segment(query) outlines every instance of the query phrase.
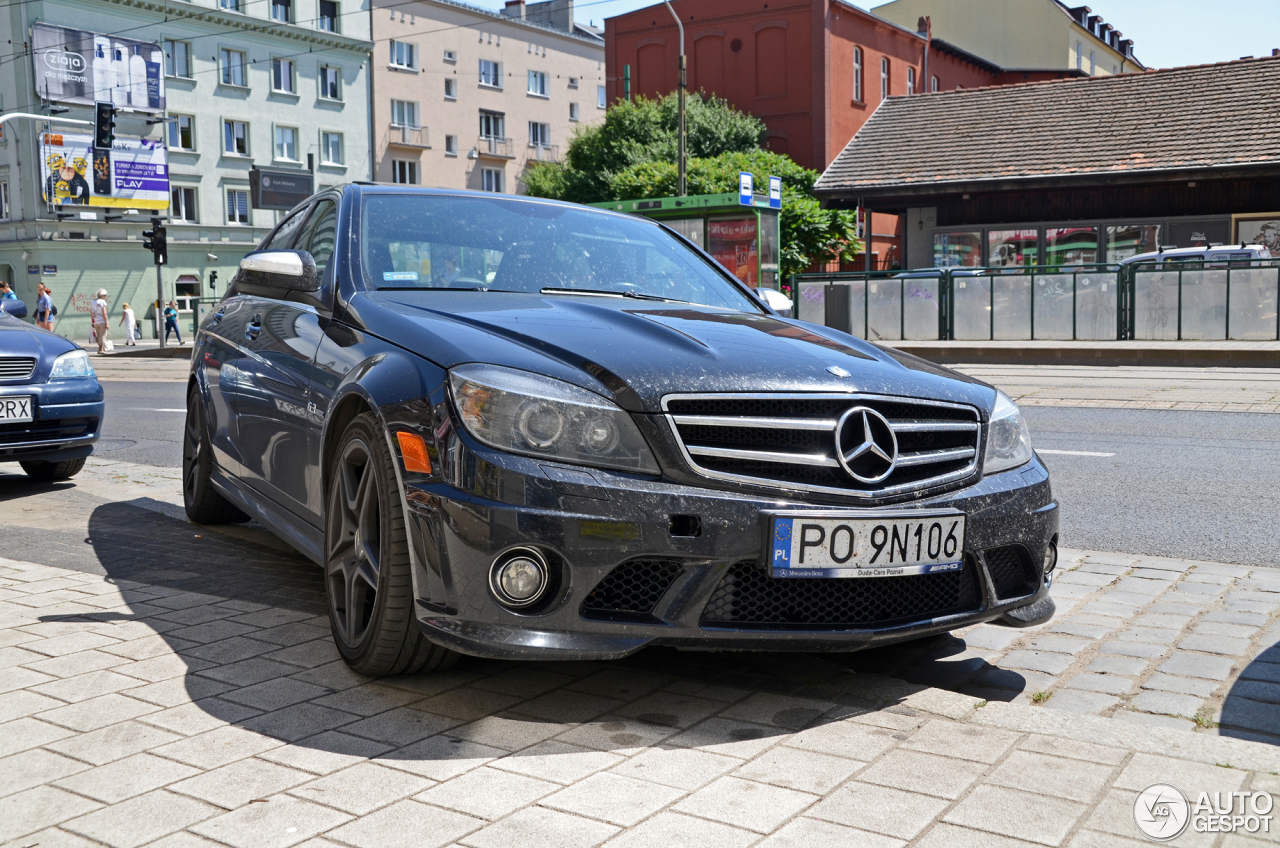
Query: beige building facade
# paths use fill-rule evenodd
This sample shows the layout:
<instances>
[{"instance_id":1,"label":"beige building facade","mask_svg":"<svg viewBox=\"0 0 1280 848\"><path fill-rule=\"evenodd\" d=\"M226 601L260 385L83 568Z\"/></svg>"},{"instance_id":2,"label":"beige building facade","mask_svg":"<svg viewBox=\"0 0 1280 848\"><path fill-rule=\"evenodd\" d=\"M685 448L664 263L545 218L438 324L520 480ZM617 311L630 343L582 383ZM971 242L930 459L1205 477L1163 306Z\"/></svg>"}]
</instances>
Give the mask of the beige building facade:
<instances>
[{"instance_id":1,"label":"beige building facade","mask_svg":"<svg viewBox=\"0 0 1280 848\"><path fill-rule=\"evenodd\" d=\"M446 0L374 0L371 13L375 49L373 65L372 128L376 181L521 194L527 169L540 161L559 161L575 128L603 118L606 104L603 39L592 29L574 23L571 0L529 4L510 2L501 14Z\"/></svg>"}]
</instances>

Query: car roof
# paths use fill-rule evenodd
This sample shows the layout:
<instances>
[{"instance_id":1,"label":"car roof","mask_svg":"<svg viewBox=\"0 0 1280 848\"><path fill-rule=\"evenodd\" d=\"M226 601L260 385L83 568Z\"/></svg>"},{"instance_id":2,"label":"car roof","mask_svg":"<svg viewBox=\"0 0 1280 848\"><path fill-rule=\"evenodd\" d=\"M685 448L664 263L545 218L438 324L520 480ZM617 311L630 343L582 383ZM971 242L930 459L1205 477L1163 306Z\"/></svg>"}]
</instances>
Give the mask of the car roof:
<instances>
[{"instance_id":1,"label":"car roof","mask_svg":"<svg viewBox=\"0 0 1280 848\"><path fill-rule=\"evenodd\" d=\"M1251 251L1258 254L1264 250L1264 245L1253 244L1233 245L1215 245L1204 247L1172 248L1161 251L1144 253L1122 260L1121 264L1130 264L1136 262L1154 261L1164 258L1176 258L1186 256L1194 256L1205 255L1209 253L1238 252Z\"/></svg>"},{"instance_id":2,"label":"car roof","mask_svg":"<svg viewBox=\"0 0 1280 848\"><path fill-rule=\"evenodd\" d=\"M625 217L631 220L642 220L657 226L660 222L643 216L603 209L593 206L566 201L522 195L502 194L482 191L397 184L389 184L364 181L354 181L343 186L337 186L333 188L350 188L356 195L371 194L402 194L426 196L453 197L526 202L557 206L580 211L587 210L604 214Z\"/></svg>"}]
</instances>

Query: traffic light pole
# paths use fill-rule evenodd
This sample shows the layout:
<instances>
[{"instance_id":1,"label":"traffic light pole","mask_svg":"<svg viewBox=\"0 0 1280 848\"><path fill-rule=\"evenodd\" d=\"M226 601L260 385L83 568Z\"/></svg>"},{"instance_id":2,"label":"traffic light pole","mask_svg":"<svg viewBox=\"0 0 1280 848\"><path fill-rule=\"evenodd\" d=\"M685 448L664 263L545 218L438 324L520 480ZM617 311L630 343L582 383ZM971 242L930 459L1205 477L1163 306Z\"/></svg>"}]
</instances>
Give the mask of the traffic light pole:
<instances>
[{"instance_id":1,"label":"traffic light pole","mask_svg":"<svg viewBox=\"0 0 1280 848\"><path fill-rule=\"evenodd\" d=\"M686 118L687 60L685 53L684 29L681 21L671 5L670 0L663 0L677 25L679 32L680 56L679 54L678 120L678 196L687 195L687 141Z\"/></svg>"},{"instance_id":2,"label":"traffic light pole","mask_svg":"<svg viewBox=\"0 0 1280 848\"><path fill-rule=\"evenodd\" d=\"M157 302L158 306L156 314L156 321L157 333L159 340L159 345L161 349L166 348L166 336L164 330L163 310L164 306L163 275L162 271L163 267L159 260L159 256L156 254L155 261L157 292Z\"/></svg>"}]
</instances>

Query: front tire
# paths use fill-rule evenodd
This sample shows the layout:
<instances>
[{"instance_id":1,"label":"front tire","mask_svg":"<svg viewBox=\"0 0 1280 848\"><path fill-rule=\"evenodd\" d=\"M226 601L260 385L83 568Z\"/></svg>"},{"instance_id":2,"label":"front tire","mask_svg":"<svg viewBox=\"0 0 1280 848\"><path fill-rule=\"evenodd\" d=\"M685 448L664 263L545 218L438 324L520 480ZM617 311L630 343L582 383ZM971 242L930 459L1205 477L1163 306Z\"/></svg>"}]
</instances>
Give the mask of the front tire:
<instances>
[{"instance_id":1,"label":"front tire","mask_svg":"<svg viewBox=\"0 0 1280 848\"><path fill-rule=\"evenodd\" d=\"M209 525L248 522L250 517L215 490L210 479L213 464L212 449L209 440L199 391L193 385L188 392L186 420L184 430L182 466L182 480L185 512L191 521L198 524Z\"/></svg>"},{"instance_id":2,"label":"front tire","mask_svg":"<svg viewBox=\"0 0 1280 848\"><path fill-rule=\"evenodd\" d=\"M20 465L26 474L34 480L45 482L64 480L73 477L83 469L86 459L82 457L76 459L57 461L21 461Z\"/></svg>"},{"instance_id":3,"label":"front tire","mask_svg":"<svg viewBox=\"0 0 1280 848\"><path fill-rule=\"evenodd\" d=\"M391 455L379 423L371 412L354 417L339 441L330 474L325 525L325 580L329 614L334 640L344 661L358 673L373 677L443 669L456 662L457 654L429 641L420 630L414 616L413 591L408 538Z\"/></svg>"}]
</instances>

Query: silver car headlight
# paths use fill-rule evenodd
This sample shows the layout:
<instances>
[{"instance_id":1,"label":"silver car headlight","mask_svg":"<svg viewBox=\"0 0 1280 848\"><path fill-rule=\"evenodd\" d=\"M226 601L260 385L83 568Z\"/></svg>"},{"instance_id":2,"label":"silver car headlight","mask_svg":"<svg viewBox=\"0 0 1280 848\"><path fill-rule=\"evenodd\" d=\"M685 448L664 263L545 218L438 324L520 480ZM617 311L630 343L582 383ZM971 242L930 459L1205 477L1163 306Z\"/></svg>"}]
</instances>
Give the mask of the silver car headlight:
<instances>
[{"instance_id":1,"label":"silver car headlight","mask_svg":"<svg viewBox=\"0 0 1280 848\"><path fill-rule=\"evenodd\" d=\"M1028 428L1017 405L1004 393L998 390L988 426L988 435L984 463L984 474L991 474L1017 467L1030 461L1033 455Z\"/></svg>"},{"instance_id":2,"label":"silver car headlight","mask_svg":"<svg viewBox=\"0 0 1280 848\"><path fill-rule=\"evenodd\" d=\"M73 350L59 356L55 361L48 379L51 381L78 378L94 377L95 375L88 353L82 350Z\"/></svg>"},{"instance_id":3,"label":"silver car headlight","mask_svg":"<svg viewBox=\"0 0 1280 848\"><path fill-rule=\"evenodd\" d=\"M450 371L450 383L457 410L468 432L478 440L500 450L576 464L655 474L660 470L648 446L629 415L607 398L565 382L525 371L491 365L474 364L460 366Z\"/></svg>"}]
</instances>

